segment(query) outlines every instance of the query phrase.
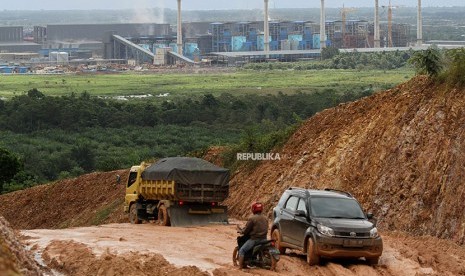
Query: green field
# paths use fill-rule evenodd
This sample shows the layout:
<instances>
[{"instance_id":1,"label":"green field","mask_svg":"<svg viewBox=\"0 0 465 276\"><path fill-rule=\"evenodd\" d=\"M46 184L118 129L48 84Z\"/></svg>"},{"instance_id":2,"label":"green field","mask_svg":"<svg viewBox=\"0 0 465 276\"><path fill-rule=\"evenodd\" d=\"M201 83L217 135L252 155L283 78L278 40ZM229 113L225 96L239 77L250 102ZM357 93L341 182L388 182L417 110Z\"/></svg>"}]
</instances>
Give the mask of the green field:
<instances>
[{"instance_id":1,"label":"green field","mask_svg":"<svg viewBox=\"0 0 465 276\"><path fill-rule=\"evenodd\" d=\"M85 75L4 75L0 76L0 97L8 99L16 95L21 95L32 88L36 88L46 95L60 96L74 93L79 94L85 91L96 96L116 96L149 94L156 95L168 93L172 96L190 95L194 93L219 95L226 92L234 95L253 94L274 94L281 92L288 94L299 92L316 92L328 89L347 91L354 89L359 90L369 88L379 90L388 88L405 81L414 75L414 71L410 69L400 69L387 71L377 70L346 70L276 71L241 71L225 73L157 73L148 74L126 73L121 74Z\"/></svg>"}]
</instances>

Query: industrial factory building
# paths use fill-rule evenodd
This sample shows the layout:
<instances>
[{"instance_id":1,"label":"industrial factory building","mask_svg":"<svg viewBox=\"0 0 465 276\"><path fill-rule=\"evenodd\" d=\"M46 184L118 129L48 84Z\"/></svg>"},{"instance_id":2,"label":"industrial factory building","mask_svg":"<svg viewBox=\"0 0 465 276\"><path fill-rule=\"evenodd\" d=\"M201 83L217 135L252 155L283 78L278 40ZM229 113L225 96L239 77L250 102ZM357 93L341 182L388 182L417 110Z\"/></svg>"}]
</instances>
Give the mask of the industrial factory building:
<instances>
[{"instance_id":1,"label":"industrial factory building","mask_svg":"<svg viewBox=\"0 0 465 276\"><path fill-rule=\"evenodd\" d=\"M72 58L88 58L96 56L106 59L127 60L136 63L146 63L163 64L173 62L181 62L194 63L205 57L220 56L229 58L248 57L252 60L266 60L271 57L286 60L306 58L314 58L323 48L331 46L341 49L360 49L367 48L377 51L383 48L401 48L415 45L421 47L423 43L422 32L422 15L421 0L418 0L417 11L417 39L415 43L410 42L410 25L392 23L392 11L395 6L388 5L388 23L379 23L379 0L375 0L373 23L363 20L347 20L347 14L356 9L343 7L341 10L342 20L326 21L325 1L321 0L320 17L319 23L308 21L269 21L269 0L264 0L263 21L241 22L182 22L181 0L178 0L177 21L175 29L167 24L56 24L45 26L35 26L33 32L34 43L23 45L23 27L8 27L0 28L0 52L33 51L30 47L41 46L40 55L46 57L51 53Z\"/></svg>"},{"instance_id":2,"label":"industrial factory building","mask_svg":"<svg viewBox=\"0 0 465 276\"><path fill-rule=\"evenodd\" d=\"M75 53L90 51L92 55L103 56L104 45L103 42L106 33L111 32L119 35L123 37L162 37L171 34L170 24L141 23L127 24L52 24L45 27L34 26L34 40L42 42L47 50L42 53L45 55L52 51L62 51L69 52L71 56Z\"/></svg>"},{"instance_id":3,"label":"industrial factory building","mask_svg":"<svg viewBox=\"0 0 465 276\"><path fill-rule=\"evenodd\" d=\"M212 52L219 52L264 51L264 46L263 22L241 22L211 23L212 39ZM270 51L287 50L307 50L320 48L320 28L319 24L309 21L291 21L277 22L271 21L269 24L269 39ZM373 23L361 20L351 20L346 22L338 21L326 21L325 27L326 31L326 45L338 48L368 48L373 47L374 33ZM388 28L387 24L380 24L382 42L381 47L407 47L410 34L410 26L405 24L392 24L392 34L390 39L388 33Z\"/></svg>"},{"instance_id":4,"label":"industrial factory building","mask_svg":"<svg viewBox=\"0 0 465 276\"><path fill-rule=\"evenodd\" d=\"M8 26L4 27L0 27L0 53L16 53L33 52L37 52L41 49L41 45L34 43L24 41L23 28L22 26Z\"/></svg>"},{"instance_id":5,"label":"industrial factory building","mask_svg":"<svg viewBox=\"0 0 465 276\"><path fill-rule=\"evenodd\" d=\"M174 53L178 53L178 47L176 31L168 24L145 23L145 24L53 24L45 26L34 26L33 33L34 43L24 41L23 27L0 27L0 52L7 53L38 53L44 57L49 57L51 52L66 52L70 58L79 59L84 59L92 57L102 57L106 59L134 59L139 62L154 62L157 51L166 53L169 48ZM212 53L233 52L244 52L265 51L264 21L253 21L249 22L182 22L182 55L188 60L197 61ZM321 48L320 29L320 24L310 21L269 21L269 51L313 50ZM363 20L352 20L340 21L325 21L325 46L333 46L339 48L369 48L374 47L374 24ZM389 32L388 24L380 23L380 37L381 47L409 47L410 26L403 24L392 24Z\"/></svg>"},{"instance_id":6,"label":"industrial factory building","mask_svg":"<svg viewBox=\"0 0 465 276\"><path fill-rule=\"evenodd\" d=\"M47 25L47 41L102 41L105 33L109 31L115 32L124 37L155 36L160 36L169 35L171 31L169 24L158 24L152 23L154 24L77 24L55 25L57 24Z\"/></svg>"}]
</instances>

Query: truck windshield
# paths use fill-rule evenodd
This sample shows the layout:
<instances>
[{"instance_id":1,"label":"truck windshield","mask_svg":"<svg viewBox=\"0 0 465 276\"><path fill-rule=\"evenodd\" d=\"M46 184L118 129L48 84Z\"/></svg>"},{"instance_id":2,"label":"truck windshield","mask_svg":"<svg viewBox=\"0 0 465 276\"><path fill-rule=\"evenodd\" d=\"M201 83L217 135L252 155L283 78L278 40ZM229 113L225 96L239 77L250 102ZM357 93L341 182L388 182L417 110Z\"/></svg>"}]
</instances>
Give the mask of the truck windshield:
<instances>
[{"instance_id":1,"label":"truck windshield","mask_svg":"<svg viewBox=\"0 0 465 276\"><path fill-rule=\"evenodd\" d=\"M130 172L128 179L127 187L129 187L136 181L137 177L137 172Z\"/></svg>"},{"instance_id":2,"label":"truck windshield","mask_svg":"<svg viewBox=\"0 0 465 276\"><path fill-rule=\"evenodd\" d=\"M311 212L314 217L335 218L360 219L364 219L365 216L360 206L355 200L351 199L342 198L320 197L312 197L310 201L311 201Z\"/></svg>"}]
</instances>

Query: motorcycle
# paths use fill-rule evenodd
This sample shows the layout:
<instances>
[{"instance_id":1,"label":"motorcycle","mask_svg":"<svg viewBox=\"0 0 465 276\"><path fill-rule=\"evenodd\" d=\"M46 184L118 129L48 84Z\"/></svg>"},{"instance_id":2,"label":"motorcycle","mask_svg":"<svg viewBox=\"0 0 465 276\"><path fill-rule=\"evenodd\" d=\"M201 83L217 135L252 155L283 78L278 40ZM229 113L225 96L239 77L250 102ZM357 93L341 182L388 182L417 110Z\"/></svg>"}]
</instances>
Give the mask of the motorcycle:
<instances>
[{"instance_id":1,"label":"motorcycle","mask_svg":"<svg viewBox=\"0 0 465 276\"><path fill-rule=\"evenodd\" d=\"M254 267L258 267L274 271L276 269L276 265L280 258L280 254L279 250L275 248L274 240L268 240L254 246L252 250L249 250L244 257L244 266ZM234 249L233 254L233 265L238 267L238 254L239 250L242 246L249 238L249 236L239 235L237 238L237 245ZM240 234L240 231L237 232Z\"/></svg>"}]
</instances>

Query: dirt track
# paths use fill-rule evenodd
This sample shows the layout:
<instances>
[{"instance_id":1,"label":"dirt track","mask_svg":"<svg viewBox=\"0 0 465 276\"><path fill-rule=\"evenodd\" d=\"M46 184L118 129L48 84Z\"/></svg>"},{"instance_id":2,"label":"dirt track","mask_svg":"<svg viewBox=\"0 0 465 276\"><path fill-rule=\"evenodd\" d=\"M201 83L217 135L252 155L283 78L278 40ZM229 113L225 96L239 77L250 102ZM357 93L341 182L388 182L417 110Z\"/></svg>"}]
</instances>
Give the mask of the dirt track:
<instances>
[{"instance_id":1,"label":"dirt track","mask_svg":"<svg viewBox=\"0 0 465 276\"><path fill-rule=\"evenodd\" d=\"M235 225L184 228L162 227L151 224L133 225L124 223L98 226L56 230L27 230L21 231L29 245L43 256L49 266L62 272L83 275L90 271L99 271L99 275L124 273L136 275L138 271L127 271L132 267L139 269L149 262L164 262L163 257L170 263L180 268L179 275L203 275L203 271L216 275L360 275L465 275L465 249L450 242L433 238L413 238L402 234L384 233L385 249L378 266L372 267L364 264L363 260L327 262L318 267L309 267L305 262L305 256L288 250L286 255L279 261L276 273L257 269L241 271L232 266L231 257L236 235ZM156 273L152 269L150 275L162 275L167 271ZM87 261L82 260L86 255Z\"/></svg>"}]
</instances>

